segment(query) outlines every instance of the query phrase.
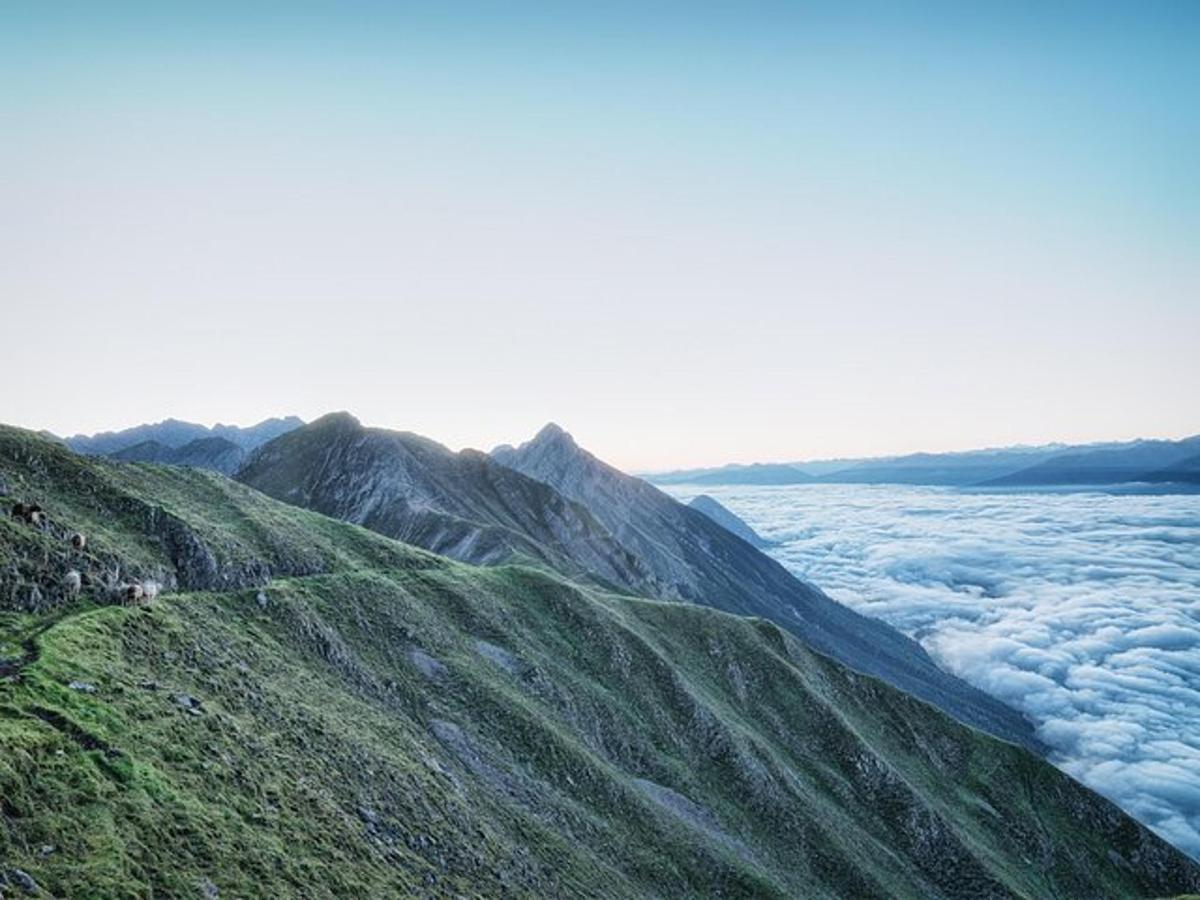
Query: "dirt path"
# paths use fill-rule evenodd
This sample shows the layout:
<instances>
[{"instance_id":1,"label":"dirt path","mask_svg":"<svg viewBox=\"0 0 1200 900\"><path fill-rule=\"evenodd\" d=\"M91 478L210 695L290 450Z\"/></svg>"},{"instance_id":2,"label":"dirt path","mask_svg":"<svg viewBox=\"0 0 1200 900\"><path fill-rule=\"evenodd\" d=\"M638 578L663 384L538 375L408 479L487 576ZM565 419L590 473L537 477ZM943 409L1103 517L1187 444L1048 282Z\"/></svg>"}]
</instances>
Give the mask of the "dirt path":
<instances>
[{"instance_id":1,"label":"dirt path","mask_svg":"<svg viewBox=\"0 0 1200 900\"><path fill-rule=\"evenodd\" d=\"M41 624L20 642L21 654L18 658L0 659L0 679L9 678L20 678L24 669L38 660L41 654L39 639L45 632L56 625L66 617L66 613L59 613Z\"/></svg>"}]
</instances>

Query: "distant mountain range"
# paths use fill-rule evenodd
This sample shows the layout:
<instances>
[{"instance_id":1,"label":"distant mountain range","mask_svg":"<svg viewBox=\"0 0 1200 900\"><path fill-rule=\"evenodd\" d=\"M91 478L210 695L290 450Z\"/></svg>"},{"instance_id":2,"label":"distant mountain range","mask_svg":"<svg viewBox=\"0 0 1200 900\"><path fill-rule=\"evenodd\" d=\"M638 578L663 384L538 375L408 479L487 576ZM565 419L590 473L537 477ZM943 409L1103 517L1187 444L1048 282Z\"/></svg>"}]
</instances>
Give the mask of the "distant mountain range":
<instances>
[{"instance_id":1,"label":"distant mountain range","mask_svg":"<svg viewBox=\"0 0 1200 900\"><path fill-rule=\"evenodd\" d=\"M1199 435L1179 440L1141 440L1080 445L1056 444L943 453L917 453L894 457L741 464L643 474L644 479L658 485L786 485L832 483L893 484L994 488L1107 486L1143 484L1165 489L1193 490L1200 482L1200 439ZM72 436L62 440L74 451L91 455L105 455L126 461L152 462L206 468L228 474L236 473L254 449L305 424L299 417L270 418L248 428L221 424L210 427L173 419L113 432Z\"/></svg>"},{"instance_id":2,"label":"distant mountain range","mask_svg":"<svg viewBox=\"0 0 1200 900\"><path fill-rule=\"evenodd\" d=\"M1103 485L1170 480L1176 472L1181 480L1186 480L1187 470L1173 468L1200 454L1200 435L1180 441L1139 441L1128 445L1112 448L1071 450L1051 457L1021 470L989 479L984 485L1001 487L1016 486Z\"/></svg>"},{"instance_id":3,"label":"distant mountain range","mask_svg":"<svg viewBox=\"0 0 1200 900\"><path fill-rule=\"evenodd\" d=\"M77 452L92 455L112 455L144 443L156 444L174 451L194 441L211 438L221 438L246 451L250 450L303 424L303 420L295 416L279 418L270 418L249 427L243 427L220 424L210 427L175 419L168 419L157 423L145 424L118 431L103 432L92 435L78 434L64 439L66 444ZM152 446L135 453L134 458L159 452ZM143 459L142 461L175 462L167 459Z\"/></svg>"},{"instance_id":4,"label":"distant mountain range","mask_svg":"<svg viewBox=\"0 0 1200 900\"><path fill-rule=\"evenodd\" d=\"M1178 440L1147 440L1074 446L1060 444L947 453L914 453L906 456L789 463L738 465L647 474L643 477L656 484L733 485L770 485L824 483L895 484L1001 488L1079 486L1108 486L1140 483L1185 486L1199 484L1200 435Z\"/></svg>"}]
</instances>

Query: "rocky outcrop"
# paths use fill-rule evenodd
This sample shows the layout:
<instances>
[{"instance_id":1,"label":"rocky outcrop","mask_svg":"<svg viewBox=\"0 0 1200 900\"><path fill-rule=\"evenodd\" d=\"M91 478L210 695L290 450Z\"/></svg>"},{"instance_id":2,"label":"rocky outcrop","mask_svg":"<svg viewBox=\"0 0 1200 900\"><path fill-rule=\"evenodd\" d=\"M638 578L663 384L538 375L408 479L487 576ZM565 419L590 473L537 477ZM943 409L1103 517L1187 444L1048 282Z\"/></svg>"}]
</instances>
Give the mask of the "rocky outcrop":
<instances>
[{"instance_id":1,"label":"rocky outcrop","mask_svg":"<svg viewBox=\"0 0 1200 900\"><path fill-rule=\"evenodd\" d=\"M90 463L67 449L13 429L0 428L0 479L42 508L36 525L6 517L0 518L0 608L40 613L81 599L100 603L117 602L124 585L150 583L163 590L228 590L266 584L273 577L319 573L327 567L327 558L305 543L286 541L267 531L240 536L126 490L120 479L110 479L107 473L120 471L111 464ZM140 535L138 550L127 544L117 547L103 533L116 522ZM15 498L0 494L0 501L12 505Z\"/></svg>"},{"instance_id":2,"label":"rocky outcrop","mask_svg":"<svg viewBox=\"0 0 1200 900\"><path fill-rule=\"evenodd\" d=\"M351 415L331 414L262 446L238 474L239 480L280 500L302 506L462 561L485 565L523 560L544 563L561 572L632 591L643 591L652 580L635 559L588 511L542 483L496 463L485 454L470 450L457 453L418 435L362 427Z\"/></svg>"},{"instance_id":3,"label":"rocky outcrop","mask_svg":"<svg viewBox=\"0 0 1200 900\"><path fill-rule=\"evenodd\" d=\"M774 546L774 542L761 537L751 526L712 497L704 493L693 498L688 505L702 513L727 530L757 549L764 549Z\"/></svg>"}]
</instances>

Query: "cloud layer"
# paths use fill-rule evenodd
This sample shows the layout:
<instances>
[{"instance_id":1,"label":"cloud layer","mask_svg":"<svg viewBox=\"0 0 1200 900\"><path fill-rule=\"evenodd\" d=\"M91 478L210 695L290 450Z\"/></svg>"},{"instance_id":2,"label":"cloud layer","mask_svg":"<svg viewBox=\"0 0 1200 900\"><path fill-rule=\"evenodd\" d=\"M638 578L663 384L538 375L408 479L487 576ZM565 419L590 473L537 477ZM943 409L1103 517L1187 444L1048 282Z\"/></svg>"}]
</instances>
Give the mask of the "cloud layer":
<instances>
[{"instance_id":1,"label":"cloud layer","mask_svg":"<svg viewBox=\"0 0 1200 900\"><path fill-rule=\"evenodd\" d=\"M1110 798L1179 847L1200 859L1200 496L1116 496L1092 493L989 494L894 486L831 486L705 488L765 536L782 543L772 552L781 562L850 606L882 618L918 638L944 667L1028 713L1062 769ZM681 485L672 492L684 499L697 491Z\"/></svg>"}]
</instances>

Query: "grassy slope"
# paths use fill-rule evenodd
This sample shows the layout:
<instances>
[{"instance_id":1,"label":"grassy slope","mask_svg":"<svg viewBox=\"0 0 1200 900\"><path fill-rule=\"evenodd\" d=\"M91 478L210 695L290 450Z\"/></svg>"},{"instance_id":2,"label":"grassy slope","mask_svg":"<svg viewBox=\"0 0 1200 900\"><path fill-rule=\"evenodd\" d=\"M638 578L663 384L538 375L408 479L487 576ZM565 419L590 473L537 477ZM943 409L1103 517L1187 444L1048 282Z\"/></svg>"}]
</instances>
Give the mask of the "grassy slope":
<instances>
[{"instance_id":1,"label":"grassy slope","mask_svg":"<svg viewBox=\"0 0 1200 900\"><path fill-rule=\"evenodd\" d=\"M155 529L162 514L184 521L211 548L231 589L171 593L146 610L97 605L98 588L70 607L0 613L0 657L38 648L19 679L0 683L0 862L26 870L56 896L198 897L207 879L226 896L939 896L1152 896L1189 888L1187 865L1111 807L1028 753L958 725L929 707L807 651L773 625L698 608L610 596L525 567L475 569L415 551L368 532L285 506L209 473L83 461L19 432L1 430L0 476L11 495L43 502L59 524L91 534L88 558L71 557L58 538L4 521L0 539L8 595L21 602L30 575L51 584L62 567L123 562L126 570L166 573L173 567ZM1119 863L1136 856L1164 868L1154 881ZM199 716L179 705L180 692L201 701ZM265 568L277 576L262 590L251 583ZM71 690L71 680L96 685L95 694Z\"/></svg>"}]
</instances>

